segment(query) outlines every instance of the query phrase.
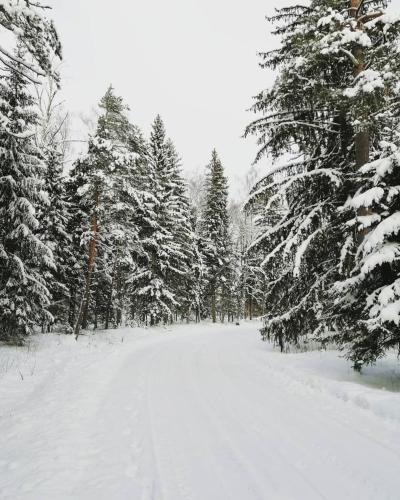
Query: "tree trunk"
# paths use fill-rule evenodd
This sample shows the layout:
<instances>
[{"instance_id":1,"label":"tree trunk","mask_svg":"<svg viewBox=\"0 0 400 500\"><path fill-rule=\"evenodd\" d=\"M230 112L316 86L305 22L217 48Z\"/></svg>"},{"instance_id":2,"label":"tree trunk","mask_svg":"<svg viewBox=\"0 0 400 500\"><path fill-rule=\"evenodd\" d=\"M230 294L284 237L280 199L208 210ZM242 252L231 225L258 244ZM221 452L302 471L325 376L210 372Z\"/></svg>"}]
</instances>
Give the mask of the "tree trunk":
<instances>
[{"instance_id":1,"label":"tree trunk","mask_svg":"<svg viewBox=\"0 0 400 500\"><path fill-rule=\"evenodd\" d=\"M356 165L358 169L369 161L369 131L362 122L366 117L361 115L360 120L362 124L361 129L356 135L355 140L355 147ZM354 67L354 75L356 79L365 69L365 56L363 47L359 46L354 50L354 57L356 58L357 62ZM357 22L357 30L363 31L363 27L362 23L358 22L359 17L358 14L358 10L363 0L350 0L350 15L355 18Z\"/></svg>"},{"instance_id":2,"label":"tree trunk","mask_svg":"<svg viewBox=\"0 0 400 500\"><path fill-rule=\"evenodd\" d=\"M215 286L213 283L211 293L211 301L212 299L211 306L211 312L213 324L217 322L216 313L216 293Z\"/></svg>"},{"instance_id":3,"label":"tree trunk","mask_svg":"<svg viewBox=\"0 0 400 500\"><path fill-rule=\"evenodd\" d=\"M88 308L90 296L90 292L92 277L96 259L97 249L98 221L97 223L97 209L99 205L99 194L98 189L96 186L94 197L94 209L91 218L91 235L89 244L88 259L87 271L84 291L81 302L78 316L75 328L75 338L78 339L80 333L81 325L87 328Z\"/></svg>"},{"instance_id":4,"label":"tree trunk","mask_svg":"<svg viewBox=\"0 0 400 500\"><path fill-rule=\"evenodd\" d=\"M112 302L112 290L111 288L107 301L106 315L105 324L105 329L108 330L109 328L110 314Z\"/></svg>"},{"instance_id":5,"label":"tree trunk","mask_svg":"<svg viewBox=\"0 0 400 500\"><path fill-rule=\"evenodd\" d=\"M367 117L361 113L359 120L361 123L361 129L356 133L355 140L355 158L357 170L369 162L370 150L370 143L369 130L365 124ZM354 75L356 79L365 69L365 56L364 49L359 45L354 51L354 56L357 61L354 68ZM363 31L363 24L359 20L359 9L363 0L350 0L350 15L355 18L357 22L357 30ZM371 208L365 207L358 208L357 215L360 217L370 215L373 213ZM357 236L357 240L359 244L361 243L370 230L370 228L366 228L358 232Z\"/></svg>"},{"instance_id":6,"label":"tree trunk","mask_svg":"<svg viewBox=\"0 0 400 500\"><path fill-rule=\"evenodd\" d=\"M118 257L118 252L117 255L114 261L113 266L111 281L111 287L107 302L106 317L105 325L105 329L108 330L109 326L111 308L112 304L112 300L113 294L114 284L116 280L116 269Z\"/></svg>"},{"instance_id":7,"label":"tree trunk","mask_svg":"<svg viewBox=\"0 0 400 500\"><path fill-rule=\"evenodd\" d=\"M76 291L74 287L70 294L69 307L68 322L71 328L72 329L75 325L75 320L76 300Z\"/></svg>"},{"instance_id":8,"label":"tree trunk","mask_svg":"<svg viewBox=\"0 0 400 500\"><path fill-rule=\"evenodd\" d=\"M97 288L96 293L95 303L94 320L94 330L97 330L98 326L98 319L99 293Z\"/></svg>"}]
</instances>

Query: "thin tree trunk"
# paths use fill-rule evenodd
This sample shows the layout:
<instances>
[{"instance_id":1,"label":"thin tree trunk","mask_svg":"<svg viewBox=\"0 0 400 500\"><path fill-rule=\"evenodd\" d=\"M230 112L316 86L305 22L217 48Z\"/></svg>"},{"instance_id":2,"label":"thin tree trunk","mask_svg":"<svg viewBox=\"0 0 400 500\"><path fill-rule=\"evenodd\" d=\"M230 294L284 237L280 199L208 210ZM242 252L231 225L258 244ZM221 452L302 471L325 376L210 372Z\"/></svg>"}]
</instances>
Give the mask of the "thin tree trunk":
<instances>
[{"instance_id":1,"label":"thin tree trunk","mask_svg":"<svg viewBox=\"0 0 400 500\"><path fill-rule=\"evenodd\" d=\"M95 303L94 320L94 329L95 331L98 327L98 315L99 297L99 292L97 288L96 293Z\"/></svg>"},{"instance_id":2,"label":"thin tree trunk","mask_svg":"<svg viewBox=\"0 0 400 500\"><path fill-rule=\"evenodd\" d=\"M211 312L213 324L217 322L216 313L216 293L215 286L214 284L212 285L211 296L212 294L211 299L212 300L211 307Z\"/></svg>"},{"instance_id":3,"label":"thin tree trunk","mask_svg":"<svg viewBox=\"0 0 400 500\"><path fill-rule=\"evenodd\" d=\"M364 123L368 117L362 115L358 118L361 123L361 129L356 133L355 140L355 157L357 170L369 162L370 150L370 142L369 131L367 127ZM365 55L363 47L359 46L355 49L353 54L357 61L354 67L354 75L356 79L365 69ZM357 22L357 30L363 31L363 24L359 20L359 9L362 3L362 0L350 0L350 14ZM357 216L361 217L373 214L371 208L365 207L358 208ZM360 244L371 229L370 228L366 228L358 232L357 239Z\"/></svg>"},{"instance_id":4,"label":"thin tree trunk","mask_svg":"<svg viewBox=\"0 0 400 500\"><path fill-rule=\"evenodd\" d=\"M112 303L113 290L116 276L116 264L118 257L118 252L117 255L114 261L113 266L111 283L111 287L109 295L107 302L106 317L105 325L105 329L108 330L109 326L110 314Z\"/></svg>"},{"instance_id":5,"label":"thin tree trunk","mask_svg":"<svg viewBox=\"0 0 400 500\"><path fill-rule=\"evenodd\" d=\"M110 314L112 302L112 287L107 300L106 316L105 325L105 329L108 330L109 328Z\"/></svg>"},{"instance_id":6,"label":"thin tree trunk","mask_svg":"<svg viewBox=\"0 0 400 500\"><path fill-rule=\"evenodd\" d=\"M71 328L73 328L75 324L75 320L76 300L76 292L75 288L74 288L70 295L69 306L68 322Z\"/></svg>"},{"instance_id":7,"label":"thin tree trunk","mask_svg":"<svg viewBox=\"0 0 400 500\"><path fill-rule=\"evenodd\" d=\"M365 125L362 125L362 129L356 134L355 141L355 147L356 165L358 169L369 161L369 132ZM365 69L365 56L363 47L359 46L354 51L354 56L357 62L354 67L354 75L356 79ZM351 16L355 18L357 22L357 30L363 31L363 25L358 20L358 10L361 4L362 0L350 0L350 10ZM360 118L366 118L365 116Z\"/></svg>"},{"instance_id":8,"label":"thin tree trunk","mask_svg":"<svg viewBox=\"0 0 400 500\"><path fill-rule=\"evenodd\" d=\"M88 310L90 295L91 282L97 254L97 238L98 232L97 209L99 205L99 194L98 189L96 186L94 198L95 203L93 212L91 216L91 236L89 244L88 259L87 271L84 291L81 302L78 316L75 328L75 338L78 339L80 333L81 325L87 326Z\"/></svg>"}]
</instances>

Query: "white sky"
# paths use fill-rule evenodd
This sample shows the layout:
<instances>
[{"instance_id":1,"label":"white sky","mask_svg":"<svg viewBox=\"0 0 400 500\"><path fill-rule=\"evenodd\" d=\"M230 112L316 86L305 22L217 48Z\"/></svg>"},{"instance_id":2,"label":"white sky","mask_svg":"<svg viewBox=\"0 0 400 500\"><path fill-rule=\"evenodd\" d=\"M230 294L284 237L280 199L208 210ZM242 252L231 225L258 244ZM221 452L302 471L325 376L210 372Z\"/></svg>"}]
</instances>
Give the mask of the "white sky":
<instances>
[{"instance_id":1,"label":"white sky","mask_svg":"<svg viewBox=\"0 0 400 500\"><path fill-rule=\"evenodd\" d=\"M90 113L111 82L130 107L132 120L147 134L156 114L160 113L164 120L169 134L183 158L186 172L203 169L210 159L212 147L217 147L233 186L233 191L237 191L256 154L254 139L241 139L245 126L254 116L247 111L252 102L251 97L271 83L271 75L258 68L257 51L267 49L272 45L264 15L273 12L273 7L265 0L132 0L52 0L53 11L50 15L55 21L63 42L64 60L62 68L63 90L67 107L74 113Z\"/></svg>"},{"instance_id":2,"label":"white sky","mask_svg":"<svg viewBox=\"0 0 400 500\"><path fill-rule=\"evenodd\" d=\"M52 14L62 38L64 57L62 69L64 95L68 109L77 115L81 113L88 114L97 103L111 82L130 107L132 120L148 135L153 118L160 113L164 120L169 134L183 158L186 172L202 170L209 160L212 148L217 147L235 194L243 188L243 180L255 156L257 149L253 138L241 139L245 127L255 116L246 111L252 104L251 97L273 82L273 74L259 68L257 52L272 48L278 41L270 35L265 16L273 13L274 7L298 2L294 0L187 0L51 0ZM394 0L391 7L400 10L400 0Z\"/></svg>"}]
</instances>

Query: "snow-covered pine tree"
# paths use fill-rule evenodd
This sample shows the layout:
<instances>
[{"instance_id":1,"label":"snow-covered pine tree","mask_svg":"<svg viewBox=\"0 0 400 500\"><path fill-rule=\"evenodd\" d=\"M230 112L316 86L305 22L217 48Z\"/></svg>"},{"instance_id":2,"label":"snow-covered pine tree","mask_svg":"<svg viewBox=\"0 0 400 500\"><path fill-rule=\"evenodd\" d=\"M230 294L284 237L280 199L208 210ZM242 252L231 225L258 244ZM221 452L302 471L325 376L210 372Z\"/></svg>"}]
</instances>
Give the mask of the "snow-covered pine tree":
<instances>
[{"instance_id":1,"label":"snow-covered pine tree","mask_svg":"<svg viewBox=\"0 0 400 500\"><path fill-rule=\"evenodd\" d=\"M352 123L348 115L348 102L342 98L344 90L349 87L354 79L353 56L335 45L334 36L344 33L351 39L359 35L353 31L349 17L349 4L343 0L314 0L307 4L279 9L269 21L276 25L274 33L281 38L281 47L262 55L262 67L280 71L272 89L258 94L253 110L264 115L248 126L246 134L257 134L260 147L257 160L268 154L279 163L269 167L265 177L254 186L248 205L262 212L264 230L250 248L250 253L263 254L262 266L268 279L265 300L267 314L262 332L264 338L273 339L283 349L286 343L297 343L301 336L315 334L327 328L326 312L328 304L325 294L337 277L337 265L343 240L339 227L341 214L336 210L346 199L349 189L344 181L354 159Z\"/></svg>"},{"instance_id":2,"label":"snow-covered pine tree","mask_svg":"<svg viewBox=\"0 0 400 500\"><path fill-rule=\"evenodd\" d=\"M69 292L68 319L68 323L71 328L75 328L78 314L81 302L81 293L85 286L86 248L85 249L86 238L84 238L87 228L87 222L90 218L90 200L81 194L84 188L87 184L89 173L89 167L86 161L86 157L82 156L76 160L66 180L66 195L71 211L67 226L67 233L71 238L71 246L73 255L76 262L74 266L69 269L69 275L67 284Z\"/></svg>"},{"instance_id":3,"label":"snow-covered pine tree","mask_svg":"<svg viewBox=\"0 0 400 500\"><path fill-rule=\"evenodd\" d=\"M181 256L178 260L179 267L176 272L171 275L172 281L172 285L176 299L179 304L176 313L185 319L189 320L193 312L196 314L200 310L199 297L198 292L201 280L201 264L200 255L197 246L197 240L192 223L192 215L191 208L188 196L188 190L187 185L183 178L181 170L181 160L172 141L169 139L166 144L170 168L171 188L168 203L168 211L170 215L170 228L173 235L173 239Z\"/></svg>"},{"instance_id":4,"label":"snow-covered pine tree","mask_svg":"<svg viewBox=\"0 0 400 500\"><path fill-rule=\"evenodd\" d=\"M205 194L205 174L202 172L191 176L187 181L187 192L191 211L190 218L193 237L192 242L192 251L193 259L190 264L190 271L187 276L189 281L188 285L187 302L188 306L187 309L194 313L195 322L200 322L202 318L207 316L205 300L206 274L203 251L205 247L201 230L201 214L204 206Z\"/></svg>"},{"instance_id":5,"label":"snow-covered pine tree","mask_svg":"<svg viewBox=\"0 0 400 500\"><path fill-rule=\"evenodd\" d=\"M53 70L54 56L61 57L61 46L57 32L52 21L48 20L44 15L48 7L37 1L33 2L29 0L2 0L0 4L0 25L2 29L11 39L11 43L20 44L31 58L21 57L17 54L2 47L0 57L0 61L7 69L16 69L28 82L39 83L37 78L51 76L58 79L57 75Z\"/></svg>"},{"instance_id":6,"label":"snow-covered pine tree","mask_svg":"<svg viewBox=\"0 0 400 500\"><path fill-rule=\"evenodd\" d=\"M202 237L202 252L205 269L206 289L206 301L208 310L207 314L212 318L213 322L217 322L217 312L222 319L225 313L223 301L227 299L226 294L230 293L227 288L231 278L231 270L232 244L229 231L228 198L228 184L222 164L214 148L211 160L207 168L205 187L205 199L200 224L200 233Z\"/></svg>"},{"instance_id":7,"label":"snow-covered pine tree","mask_svg":"<svg viewBox=\"0 0 400 500\"><path fill-rule=\"evenodd\" d=\"M171 142L167 140L165 128L161 117L157 116L152 126L152 130L147 150L147 173L144 177L146 189L152 196L147 198L140 214L138 225L140 233L141 253L137 257L138 268L132 276L130 282L130 294L132 298L132 312L142 320L153 325L162 322L166 323L172 321L179 310L182 297L183 283L187 275L191 252L190 243L191 233L188 202L180 172L179 159Z\"/></svg>"},{"instance_id":8,"label":"snow-covered pine tree","mask_svg":"<svg viewBox=\"0 0 400 500\"><path fill-rule=\"evenodd\" d=\"M399 326L400 322L400 248L399 244L400 224L400 66L400 15L388 14L386 1L363 2L352 0L349 13L340 13L343 17L341 23L347 26L342 32L333 31L339 12L332 12L332 18L323 22L332 26L333 32L326 40L327 52L336 59L342 51L354 62L354 79L342 94L354 132L353 147L355 155L355 163L359 170L349 177L354 195L342 209L347 219L342 229L347 241L343 247L340 268L344 281L337 283L334 288L335 306L333 310L336 333L326 337L324 341L334 341L339 343L358 368L364 363L374 362L391 348L399 348L400 342Z\"/></svg>"},{"instance_id":9,"label":"snow-covered pine tree","mask_svg":"<svg viewBox=\"0 0 400 500\"><path fill-rule=\"evenodd\" d=\"M231 238L229 236L224 273L220 294L220 314L221 322L227 321L232 322L239 319L242 315L240 281L239 253L235 249Z\"/></svg>"},{"instance_id":10,"label":"snow-covered pine tree","mask_svg":"<svg viewBox=\"0 0 400 500\"><path fill-rule=\"evenodd\" d=\"M231 205L231 219L233 223L233 238L236 257L236 273L237 273L235 294L237 302L237 309L239 317L252 319L257 316L261 316L264 297L263 291L264 285L264 274L260 264L262 260L258 254L249 255L248 249L257 236L257 228L255 223L256 217L251 213L247 214L243 209L243 203L236 203Z\"/></svg>"},{"instance_id":11,"label":"snow-covered pine tree","mask_svg":"<svg viewBox=\"0 0 400 500\"><path fill-rule=\"evenodd\" d=\"M201 322L202 313L204 306L205 282L205 268L203 260L203 256L201 251L202 245L202 240L201 235L197 232L196 217L192 208L190 216L191 232L189 243L189 269L186 275L185 282L185 290L182 299L181 308L182 316L186 318L188 322L193 318L196 323Z\"/></svg>"},{"instance_id":12,"label":"snow-covered pine tree","mask_svg":"<svg viewBox=\"0 0 400 500\"><path fill-rule=\"evenodd\" d=\"M23 75L22 64L16 63L18 68L8 70L0 82L0 111L2 118L0 125L0 263L0 339L18 343L34 331L35 326L51 320L51 315L45 310L49 304L50 296L44 276L47 270L54 268L53 252L35 235L38 229L37 208L50 203L43 189L42 177L45 171L42 155L35 143L34 134L38 118L33 108L34 100L29 92L27 79ZM14 59L22 60L24 56L22 51L18 50Z\"/></svg>"},{"instance_id":13,"label":"snow-covered pine tree","mask_svg":"<svg viewBox=\"0 0 400 500\"><path fill-rule=\"evenodd\" d=\"M122 98L116 96L111 85L100 103L101 114L98 120L96 133L89 141L88 154L76 164L73 175L77 177L81 186L78 194L81 198L80 204L88 215L86 221L86 229L83 233L83 242L87 249L87 258L84 266L85 282L75 326L75 334L79 335L81 326L86 329L90 316L96 325L99 307L104 321L108 327L115 294L116 287L123 286L123 280L119 276L120 266L132 262L131 253L138 242L135 221L136 212L141 202L141 197L135 185L135 173L138 154L134 150L140 147L137 128L130 123L126 113L128 109L124 104ZM93 286L97 291L92 294ZM122 316L120 310L117 316Z\"/></svg>"}]
</instances>

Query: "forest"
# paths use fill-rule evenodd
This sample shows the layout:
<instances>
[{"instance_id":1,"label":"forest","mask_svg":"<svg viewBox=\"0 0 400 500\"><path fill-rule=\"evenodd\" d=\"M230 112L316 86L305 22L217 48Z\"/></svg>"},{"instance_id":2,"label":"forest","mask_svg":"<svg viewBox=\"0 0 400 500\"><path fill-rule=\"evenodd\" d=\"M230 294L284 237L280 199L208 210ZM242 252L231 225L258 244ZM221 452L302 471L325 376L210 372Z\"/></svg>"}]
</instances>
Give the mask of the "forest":
<instances>
[{"instance_id":1,"label":"forest","mask_svg":"<svg viewBox=\"0 0 400 500\"><path fill-rule=\"evenodd\" d=\"M400 348L400 149L400 18L388 12L385 0L314 0L304 5L277 8L275 15L268 20L280 42L279 48L260 54L260 66L276 73L275 84L255 97L252 109L256 117L242 134L257 138L256 162L262 163L262 175L250 189L245 204L231 201L223 164L212 144L209 163L196 179L185 179L180 154L168 135L162 116L155 117L149 138L132 122L128 105L110 85L99 103L95 126L72 162L68 160L71 150L67 111L57 98L63 83L56 66L62 58L62 44L47 6L27 0L1 0L0 5L0 28L8 37L7 49L0 47L1 76L0 85L0 339L7 344L21 344L35 332L59 332L79 337L84 331L139 325L151 326L205 321L238 323L243 319L262 318L262 337L284 350L309 343L338 346L358 369Z\"/></svg>"},{"instance_id":2,"label":"forest","mask_svg":"<svg viewBox=\"0 0 400 500\"><path fill-rule=\"evenodd\" d=\"M399 500L400 451L400 0L288 0L239 2L227 0L47 0L0 0L0 500ZM266 42L253 48L259 13L268 14L260 25ZM240 109L243 95L249 109ZM251 50L256 72L251 74Z\"/></svg>"}]
</instances>

